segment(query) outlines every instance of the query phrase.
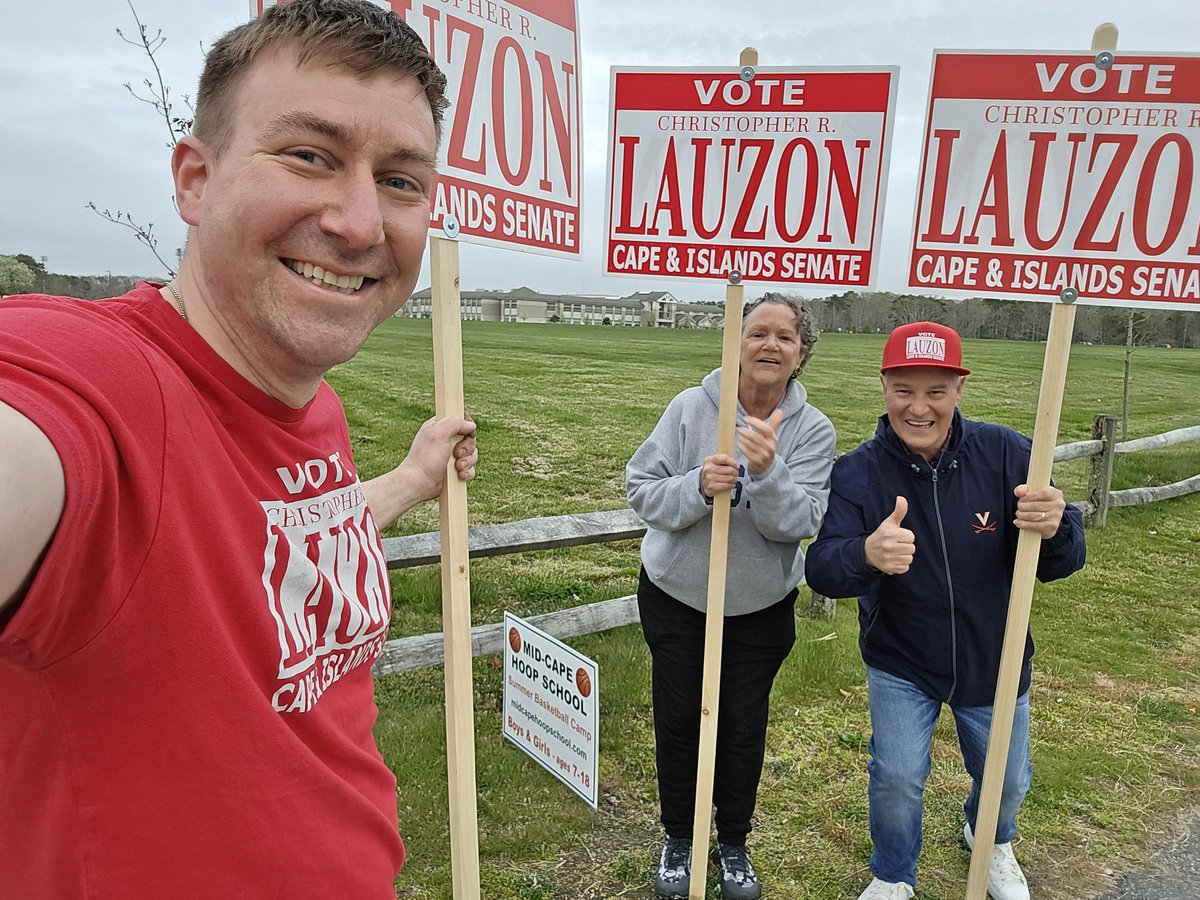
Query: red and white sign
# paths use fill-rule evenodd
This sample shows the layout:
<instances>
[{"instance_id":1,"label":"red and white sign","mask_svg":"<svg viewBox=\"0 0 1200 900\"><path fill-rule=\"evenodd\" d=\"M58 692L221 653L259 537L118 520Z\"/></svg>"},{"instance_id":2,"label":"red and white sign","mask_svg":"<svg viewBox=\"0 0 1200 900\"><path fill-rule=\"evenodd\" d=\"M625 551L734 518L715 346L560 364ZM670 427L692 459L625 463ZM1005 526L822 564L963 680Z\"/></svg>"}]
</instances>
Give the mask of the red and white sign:
<instances>
[{"instance_id":1,"label":"red and white sign","mask_svg":"<svg viewBox=\"0 0 1200 900\"><path fill-rule=\"evenodd\" d=\"M1200 56L1116 55L1109 68L1098 67L1096 54L936 52L934 61L908 283L919 290L1039 300L1057 300L1065 288L1075 288L1082 303L1163 308L1200 307L1200 187L1196 183L1196 161L1200 151Z\"/></svg>"},{"instance_id":2,"label":"red and white sign","mask_svg":"<svg viewBox=\"0 0 1200 900\"><path fill-rule=\"evenodd\" d=\"M451 106L446 110L439 161L439 176L432 202L431 228L442 233L448 215L458 223L457 238L467 241L574 258L581 253L579 230L581 149L576 0L373 0L377 5L397 12L416 30L447 77ZM270 0L251 0L254 15L275 4Z\"/></svg>"},{"instance_id":3,"label":"red and white sign","mask_svg":"<svg viewBox=\"0 0 1200 900\"><path fill-rule=\"evenodd\" d=\"M866 287L872 280L876 263L895 101L896 68L762 68L747 82L737 69L613 69L611 77L609 175L606 193L606 273L645 277L724 279L734 270L748 280L781 284Z\"/></svg>"}]
</instances>

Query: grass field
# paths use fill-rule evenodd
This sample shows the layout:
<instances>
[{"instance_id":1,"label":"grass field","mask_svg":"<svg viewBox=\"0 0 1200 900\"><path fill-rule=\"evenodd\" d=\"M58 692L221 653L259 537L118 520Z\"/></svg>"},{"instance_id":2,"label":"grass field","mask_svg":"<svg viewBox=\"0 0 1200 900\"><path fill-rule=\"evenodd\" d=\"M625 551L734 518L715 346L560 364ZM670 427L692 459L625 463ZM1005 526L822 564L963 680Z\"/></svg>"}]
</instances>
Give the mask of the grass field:
<instances>
[{"instance_id":1,"label":"grass field","mask_svg":"<svg viewBox=\"0 0 1200 900\"><path fill-rule=\"evenodd\" d=\"M1080 898L1111 883L1111 873L1139 861L1200 798L1200 613L1200 494L1185 498L1111 512L1107 528L1089 532L1089 566L1067 581L1038 588L1031 622L1038 644L1033 692L1035 784L1021 817L1023 837L1018 847L1036 897ZM623 466L673 395L720 364L719 334L641 329L464 323L465 399L480 427L481 464L469 492L472 525L624 506ZM482 893L488 900L615 897L648 898L659 846L647 651L636 626L571 641L600 664L601 710L601 807L596 813L500 737L501 680L497 658L476 660L474 676ZM768 898L855 898L869 877L866 784L867 706L853 602L842 601L834 619L798 621L798 642L777 683L752 851ZM380 746L398 778L401 827L411 856L396 885L401 897L450 898L442 669L386 677L378 683ZM360 471L365 479L395 465L418 425L434 411L430 322L396 319L381 327L358 358L329 376L345 401ZM473 561L473 623L499 622L505 608L524 616L633 592L638 568L637 541ZM877 370L883 336L825 334L803 379L813 403L833 419L843 452L869 436L881 407ZM935 736L918 898L946 900L963 896L969 857L961 842L961 803L968 782L956 757L951 718L946 715ZM967 342L963 412L1032 432L1044 347L1032 343ZM1130 437L1200 424L1200 351L1143 348L1134 353ZM1122 348L1073 347L1058 444L1089 438L1094 415L1120 412ZM441 630L439 572L427 567L394 573L393 637ZM1172 482L1200 472L1200 443L1117 459L1114 488ZM1072 499L1086 493L1086 461L1057 465L1054 477ZM436 503L406 516L393 534L437 530Z\"/></svg>"}]
</instances>

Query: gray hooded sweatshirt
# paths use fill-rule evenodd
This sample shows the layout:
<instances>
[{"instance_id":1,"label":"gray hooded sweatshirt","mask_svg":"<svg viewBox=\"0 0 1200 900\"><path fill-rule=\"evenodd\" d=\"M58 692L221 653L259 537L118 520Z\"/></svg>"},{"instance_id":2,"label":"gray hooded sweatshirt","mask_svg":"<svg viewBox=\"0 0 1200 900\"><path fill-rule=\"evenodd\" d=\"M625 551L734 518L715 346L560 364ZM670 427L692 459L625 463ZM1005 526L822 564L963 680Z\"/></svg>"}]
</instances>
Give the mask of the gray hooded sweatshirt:
<instances>
[{"instance_id":1,"label":"gray hooded sweatshirt","mask_svg":"<svg viewBox=\"0 0 1200 900\"><path fill-rule=\"evenodd\" d=\"M804 560L798 541L816 534L827 506L836 442L835 428L824 414L806 402L806 389L796 380L790 381L779 408L783 411L776 455L766 472L758 476L750 475L744 456L733 450L742 470L731 499L726 602L726 616L746 615L778 602L803 580ZM641 546L642 563L654 584L679 601L698 610L706 610L712 503L701 491L700 472L704 459L716 452L721 373L719 368L705 377L700 386L686 389L672 400L652 432L626 466L627 497L632 508L649 526ZM736 420L740 426L747 414L738 403Z\"/></svg>"}]
</instances>

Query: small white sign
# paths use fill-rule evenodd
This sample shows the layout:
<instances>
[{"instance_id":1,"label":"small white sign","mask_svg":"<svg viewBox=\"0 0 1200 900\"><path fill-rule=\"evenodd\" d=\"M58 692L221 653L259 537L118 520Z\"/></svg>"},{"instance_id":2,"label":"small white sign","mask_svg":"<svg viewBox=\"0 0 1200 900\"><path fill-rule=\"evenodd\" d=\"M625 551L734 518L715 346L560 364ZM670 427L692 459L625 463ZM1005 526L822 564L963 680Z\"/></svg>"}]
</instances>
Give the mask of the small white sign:
<instances>
[{"instance_id":1,"label":"small white sign","mask_svg":"<svg viewBox=\"0 0 1200 900\"><path fill-rule=\"evenodd\" d=\"M503 717L503 735L557 777L594 808L597 804L599 731L598 670L595 662L583 656L565 644L506 611L504 621L505 635Z\"/></svg>"}]
</instances>

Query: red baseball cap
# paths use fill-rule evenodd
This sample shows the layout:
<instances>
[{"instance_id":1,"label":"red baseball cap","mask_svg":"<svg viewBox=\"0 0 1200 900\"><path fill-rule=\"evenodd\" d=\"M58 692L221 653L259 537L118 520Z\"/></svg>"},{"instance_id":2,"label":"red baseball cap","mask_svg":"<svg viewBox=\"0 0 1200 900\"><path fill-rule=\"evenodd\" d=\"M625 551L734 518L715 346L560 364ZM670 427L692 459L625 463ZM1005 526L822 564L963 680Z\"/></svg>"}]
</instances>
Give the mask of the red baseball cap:
<instances>
[{"instance_id":1,"label":"red baseball cap","mask_svg":"<svg viewBox=\"0 0 1200 900\"><path fill-rule=\"evenodd\" d=\"M961 340L957 332L950 327L937 323L925 321L907 324L895 328L888 337L883 353L881 373L896 368L911 366L923 366L949 369L960 375L969 375L970 371L962 366Z\"/></svg>"}]
</instances>

